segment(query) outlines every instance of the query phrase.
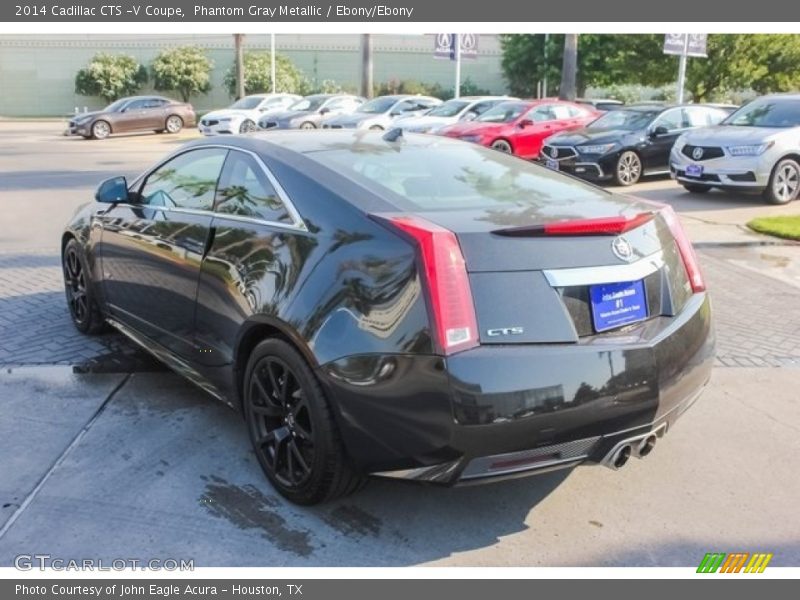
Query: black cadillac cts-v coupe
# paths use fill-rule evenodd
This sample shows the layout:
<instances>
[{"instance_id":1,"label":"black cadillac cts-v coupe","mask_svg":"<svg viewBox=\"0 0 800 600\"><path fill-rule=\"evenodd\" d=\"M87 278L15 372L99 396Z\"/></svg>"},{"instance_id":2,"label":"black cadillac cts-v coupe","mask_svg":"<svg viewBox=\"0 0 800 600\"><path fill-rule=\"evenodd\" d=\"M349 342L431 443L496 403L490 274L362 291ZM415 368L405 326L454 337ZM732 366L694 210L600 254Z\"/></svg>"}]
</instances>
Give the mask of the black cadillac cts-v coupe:
<instances>
[{"instance_id":1,"label":"black cadillac cts-v coupe","mask_svg":"<svg viewBox=\"0 0 800 600\"><path fill-rule=\"evenodd\" d=\"M62 235L66 296L76 328L91 335L109 323L199 386L243 412L258 460L275 488L292 501L311 505L358 489L367 474L449 484L495 479L590 463L619 468L632 456L644 457L699 394L709 379L713 350L710 304L693 249L670 208L616 195L511 156L460 141L422 135L335 130L257 134L189 143L130 183L119 177L101 183L94 202L80 209Z\"/></svg>"}]
</instances>

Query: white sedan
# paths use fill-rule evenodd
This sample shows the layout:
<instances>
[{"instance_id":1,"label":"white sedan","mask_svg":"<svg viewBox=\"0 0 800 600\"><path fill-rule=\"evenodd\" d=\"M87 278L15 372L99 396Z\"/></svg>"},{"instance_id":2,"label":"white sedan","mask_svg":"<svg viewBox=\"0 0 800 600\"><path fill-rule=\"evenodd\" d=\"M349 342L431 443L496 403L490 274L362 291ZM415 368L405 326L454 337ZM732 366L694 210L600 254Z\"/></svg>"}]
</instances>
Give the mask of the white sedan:
<instances>
[{"instance_id":1,"label":"white sedan","mask_svg":"<svg viewBox=\"0 0 800 600\"><path fill-rule=\"evenodd\" d=\"M198 126L199 132L206 136L225 134L248 133L256 130L259 117L270 113L283 111L302 98L298 95L280 93L276 94L259 94L246 96L237 101L228 108L207 113L200 119Z\"/></svg>"}]
</instances>

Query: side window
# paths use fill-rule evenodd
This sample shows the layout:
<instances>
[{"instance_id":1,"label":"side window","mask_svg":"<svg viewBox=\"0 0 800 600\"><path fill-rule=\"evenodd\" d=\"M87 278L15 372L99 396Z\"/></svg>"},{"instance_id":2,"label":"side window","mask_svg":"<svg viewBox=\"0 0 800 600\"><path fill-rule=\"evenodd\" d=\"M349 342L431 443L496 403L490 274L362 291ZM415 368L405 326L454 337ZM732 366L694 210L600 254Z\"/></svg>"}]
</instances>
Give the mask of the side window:
<instances>
[{"instance_id":1,"label":"side window","mask_svg":"<svg viewBox=\"0 0 800 600\"><path fill-rule=\"evenodd\" d=\"M346 106L346 99L342 98L336 98L338 99L333 99L327 103L326 103L324 107L330 110L340 110Z\"/></svg>"},{"instance_id":2,"label":"side window","mask_svg":"<svg viewBox=\"0 0 800 600\"><path fill-rule=\"evenodd\" d=\"M533 109L527 114L527 118L535 122L541 122L545 121L554 120L555 116L551 105L543 105L545 106L540 106Z\"/></svg>"},{"instance_id":3,"label":"side window","mask_svg":"<svg viewBox=\"0 0 800 600\"><path fill-rule=\"evenodd\" d=\"M587 116L587 111L581 108L570 106L567 107L570 118L582 118Z\"/></svg>"},{"instance_id":4,"label":"side window","mask_svg":"<svg viewBox=\"0 0 800 600\"><path fill-rule=\"evenodd\" d=\"M140 110L146 107L146 100L142 99L138 99L130 102L125 107L127 111L136 110Z\"/></svg>"},{"instance_id":5,"label":"side window","mask_svg":"<svg viewBox=\"0 0 800 600\"><path fill-rule=\"evenodd\" d=\"M216 210L220 213L243 216L290 224L292 221L285 206L262 168L252 156L238 151L231 151L225 163L217 196Z\"/></svg>"},{"instance_id":6,"label":"side window","mask_svg":"<svg viewBox=\"0 0 800 600\"><path fill-rule=\"evenodd\" d=\"M689 126L685 117L685 111L682 109L674 109L664 113L653 123L653 128L660 127L665 127L669 132L673 131L683 129Z\"/></svg>"},{"instance_id":7,"label":"side window","mask_svg":"<svg viewBox=\"0 0 800 600\"><path fill-rule=\"evenodd\" d=\"M391 114L394 115L398 115L415 109L415 103L409 99L398 104L392 109Z\"/></svg>"},{"instance_id":8,"label":"side window","mask_svg":"<svg viewBox=\"0 0 800 600\"><path fill-rule=\"evenodd\" d=\"M213 206L216 186L228 150L219 148L196 149L181 154L153 171L146 179L140 193L140 203L152 206L161 206L169 208L183 208L199 210L211 210Z\"/></svg>"},{"instance_id":9,"label":"side window","mask_svg":"<svg viewBox=\"0 0 800 600\"><path fill-rule=\"evenodd\" d=\"M480 102L474 105L470 108L468 112L472 112L479 116L498 103L494 101L486 101L484 102Z\"/></svg>"},{"instance_id":10,"label":"side window","mask_svg":"<svg viewBox=\"0 0 800 600\"><path fill-rule=\"evenodd\" d=\"M422 99L417 101L414 110L424 110L429 109L437 105L437 101L430 99Z\"/></svg>"},{"instance_id":11,"label":"side window","mask_svg":"<svg viewBox=\"0 0 800 600\"><path fill-rule=\"evenodd\" d=\"M573 116L569 106L564 105L555 105L551 108L555 119L567 119Z\"/></svg>"},{"instance_id":12,"label":"side window","mask_svg":"<svg viewBox=\"0 0 800 600\"><path fill-rule=\"evenodd\" d=\"M164 100L156 98L152 98L144 101L143 108L159 108L165 105L166 103Z\"/></svg>"}]
</instances>

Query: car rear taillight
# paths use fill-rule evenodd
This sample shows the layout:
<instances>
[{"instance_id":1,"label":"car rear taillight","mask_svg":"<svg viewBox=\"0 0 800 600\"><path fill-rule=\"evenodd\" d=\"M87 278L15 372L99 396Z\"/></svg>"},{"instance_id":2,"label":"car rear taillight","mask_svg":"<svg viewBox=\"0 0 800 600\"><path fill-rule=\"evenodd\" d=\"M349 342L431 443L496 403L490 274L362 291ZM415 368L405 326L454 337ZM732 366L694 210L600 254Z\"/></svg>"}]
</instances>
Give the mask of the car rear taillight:
<instances>
[{"instance_id":1,"label":"car rear taillight","mask_svg":"<svg viewBox=\"0 0 800 600\"><path fill-rule=\"evenodd\" d=\"M455 234L448 230L419 217L411 216L397 216L380 219L411 237L417 244L427 285L430 308L435 322L436 340L442 352L446 355L478 346L478 334L476 316L464 258Z\"/></svg>"},{"instance_id":2,"label":"car rear taillight","mask_svg":"<svg viewBox=\"0 0 800 600\"><path fill-rule=\"evenodd\" d=\"M672 207L668 205L664 205L660 212L670 231L675 241L686 269L690 284L693 292L697 293L705 290L706 288L695 251L678 218Z\"/></svg>"},{"instance_id":3,"label":"car rear taillight","mask_svg":"<svg viewBox=\"0 0 800 600\"><path fill-rule=\"evenodd\" d=\"M494 234L513 237L552 236L582 236L605 235L617 235L633 229L649 221L653 218L654 213L647 212L629 216L620 216L566 220L552 222L540 225L534 225L501 229L493 231Z\"/></svg>"}]
</instances>

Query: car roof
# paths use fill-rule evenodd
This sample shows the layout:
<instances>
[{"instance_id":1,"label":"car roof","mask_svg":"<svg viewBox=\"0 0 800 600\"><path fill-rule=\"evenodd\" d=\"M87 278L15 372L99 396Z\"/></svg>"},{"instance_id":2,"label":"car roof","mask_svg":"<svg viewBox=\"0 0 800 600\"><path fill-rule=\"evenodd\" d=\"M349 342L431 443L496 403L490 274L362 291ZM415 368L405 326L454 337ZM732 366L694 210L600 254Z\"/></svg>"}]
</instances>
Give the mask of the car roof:
<instances>
[{"instance_id":1,"label":"car roof","mask_svg":"<svg viewBox=\"0 0 800 600\"><path fill-rule=\"evenodd\" d=\"M206 146L228 146L237 147L258 153L262 151L268 153L272 150L289 151L300 154L308 154L328 150L347 150L362 154L372 148L377 152L382 152L389 148L396 148L397 141L393 142L384 139L386 132L379 131L340 129L321 129L313 131L290 130L270 131L262 131L240 136L228 136L222 143L216 138L203 138L186 144L182 149ZM401 147L437 147L460 146L464 142L443 136L431 136L422 134L402 133Z\"/></svg>"}]
</instances>

